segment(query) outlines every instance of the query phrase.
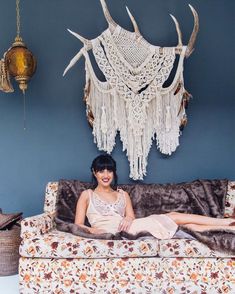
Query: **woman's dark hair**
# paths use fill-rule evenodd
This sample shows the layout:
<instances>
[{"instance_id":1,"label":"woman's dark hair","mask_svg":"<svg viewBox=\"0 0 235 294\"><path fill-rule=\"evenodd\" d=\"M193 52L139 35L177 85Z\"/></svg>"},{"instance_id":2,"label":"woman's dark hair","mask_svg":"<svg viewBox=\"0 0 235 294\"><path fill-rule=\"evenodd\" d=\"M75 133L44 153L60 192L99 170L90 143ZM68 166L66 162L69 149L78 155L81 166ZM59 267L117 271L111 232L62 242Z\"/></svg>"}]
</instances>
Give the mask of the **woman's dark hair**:
<instances>
[{"instance_id":1,"label":"woman's dark hair","mask_svg":"<svg viewBox=\"0 0 235 294\"><path fill-rule=\"evenodd\" d=\"M94 188L98 185L97 180L94 175L93 172L96 172L101 171L107 169L108 171L112 171L114 176L113 181L113 182L111 185L114 190L118 189L117 188L117 181L118 179L116 171L116 164L115 160L111 156L107 154L103 154L96 157L93 161L91 167L92 177L92 181L94 184Z\"/></svg>"}]
</instances>

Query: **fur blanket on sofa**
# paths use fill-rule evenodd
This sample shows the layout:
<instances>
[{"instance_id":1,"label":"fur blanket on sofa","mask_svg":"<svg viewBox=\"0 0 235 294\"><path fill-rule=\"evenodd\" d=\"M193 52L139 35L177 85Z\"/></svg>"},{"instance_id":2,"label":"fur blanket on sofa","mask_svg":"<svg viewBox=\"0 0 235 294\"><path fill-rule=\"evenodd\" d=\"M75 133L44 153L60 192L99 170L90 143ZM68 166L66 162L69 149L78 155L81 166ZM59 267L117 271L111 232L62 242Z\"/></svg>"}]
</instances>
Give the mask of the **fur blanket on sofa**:
<instances>
[{"instance_id":1,"label":"fur blanket on sofa","mask_svg":"<svg viewBox=\"0 0 235 294\"><path fill-rule=\"evenodd\" d=\"M197 214L218 218L222 218L224 214L224 206L228 180L196 180L190 183L168 184L137 184L119 185L118 187L128 192L131 198L136 218L148 216L152 214L157 214L166 213L172 211ZM121 232L114 235L109 233L105 234L92 234L86 229L74 224L76 204L82 191L93 188L92 184L81 182L77 180L60 180L59 184L56 221L57 229L87 238L98 239L120 239L124 238L133 239L150 235L146 232L142 232L136 235L132 235L125 232ZM188 233L199 241L209 246L211 249L226 252L230 254L235 254L235 232L228 230L217 230L202 232L194 232L182 226L180 230ZM89 226L87 218L85 224Z\"/></svg>"}]
</instances>

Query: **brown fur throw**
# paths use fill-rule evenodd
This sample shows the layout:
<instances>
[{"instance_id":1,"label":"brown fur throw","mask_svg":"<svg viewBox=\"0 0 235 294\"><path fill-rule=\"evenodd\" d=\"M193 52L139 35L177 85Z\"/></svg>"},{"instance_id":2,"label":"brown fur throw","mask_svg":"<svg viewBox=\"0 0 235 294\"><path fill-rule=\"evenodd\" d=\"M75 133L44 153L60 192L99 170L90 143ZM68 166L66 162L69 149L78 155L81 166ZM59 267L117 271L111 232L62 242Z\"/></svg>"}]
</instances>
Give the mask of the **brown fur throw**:
<instances>
[{"instance_id":1,"label":"brown fur throw","mask_svg":"<svg viewBox=\"0 0 235 294\"><path fill-rule=\"evenodd\" d=\"M230 230L226 229L222 230L213 230L201 232L197 232L192 230L190 230L184 227L180 227L184 232L189 234L193 237L198 241L201 242L206 245L212 250L214 250L226 253L226 254L234 256L235 254L235 231Z\"/></svg>"},{"instance_id":2,"label":"brown fur throw","mask_svg":"<svg viewBox=\"0 0 235 294\"><path fill-rule=\"evenodd\" d=\"M226 180L196 180L190 183L168 184L137 184L119 185L118 187L128 192L131 198L136 217L144 217L153 214L159 214L174 211L204 215L213 217L222 218L224 213L224 204L228 181ZM81 182L77 180L60 180L59 185L56 222L58 230L68 232L83 237L95 239L123 239L121 238L136 239L145 236L151 235L145 231L137 235L133 235L123 232L113 235L109 233L105 234L91 234L86 229L74 224L76 204L82 191L91 188L93 184ZM201 233L197 232L193 232L183 227L179 228L215 250L224 251L235 254L235 234L230 231L210 231ZM87 218L85 224L89 226Z\"/></svg>"}]
</instances>

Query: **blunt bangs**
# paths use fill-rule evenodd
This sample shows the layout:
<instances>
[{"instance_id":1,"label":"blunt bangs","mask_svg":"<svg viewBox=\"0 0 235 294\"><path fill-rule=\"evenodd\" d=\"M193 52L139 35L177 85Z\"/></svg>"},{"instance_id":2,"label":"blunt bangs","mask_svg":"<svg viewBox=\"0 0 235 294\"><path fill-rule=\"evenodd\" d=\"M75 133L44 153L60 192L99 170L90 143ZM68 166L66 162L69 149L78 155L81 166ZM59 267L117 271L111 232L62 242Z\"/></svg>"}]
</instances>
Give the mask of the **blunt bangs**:
<instances>
[{"instance_id":1,"label":"blunt bangs","mask_svg":"<svg viewBox=\"0 0 235 294\"><path fill-rule=\"evenodd\" d=\"M100 155L94 160L91 167L95 172L100 171L102 171L106 169L109 171L116 172L116 164L112 157L108 155Z\"/></svg>"},{"instance_id":2,"label":"blunt bangs","mask_svg":"<svg viewBox=\"0 0 235 294\"><path fill-rule=\"evenodd\" d=\"M109 155L107 154L103 154L105 155L100 155L93 160L91 167L92 176L93 188L94 189L96 188L98 183L96 178L93 172L98 172L102 171L106 169L113 172L113 181L111 185L111 187L115 190L117 190L117 183L118 177L116 171L116 163L114 159Z\"/></svg>"}]
</instances>

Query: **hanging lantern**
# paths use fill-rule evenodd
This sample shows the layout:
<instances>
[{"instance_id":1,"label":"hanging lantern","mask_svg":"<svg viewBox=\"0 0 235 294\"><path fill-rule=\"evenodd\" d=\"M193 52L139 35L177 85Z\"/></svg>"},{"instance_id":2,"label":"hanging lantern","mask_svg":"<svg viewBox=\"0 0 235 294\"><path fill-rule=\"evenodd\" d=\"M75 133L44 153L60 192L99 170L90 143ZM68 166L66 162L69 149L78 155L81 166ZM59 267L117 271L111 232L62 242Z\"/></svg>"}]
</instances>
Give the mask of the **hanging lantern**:
<instances>
[{"instance_id":1,"label":"hanging lantern","mask_svg":"<svg viewBox=\"0 0 235 294\"><path fill-rule=\"evenodd\" d=\"M15 79L19 84L19 87L24 93L27 88L27 84L29 80L33 75L36 69L36 60L32 53L29 51L24 43L21 38L17 37L16 36L14 44L13 43L11 48L6 52L5 59L6 66L10 75L14 77Z\"/></svg>"},{"instance_id":2,"label":"hanging lantern","mask_svg":"<svg viewBox=\"0 0 235 294\"><path fill-rule=\"evenodd\" d=\"M36 69L36 60L32 53L28 50L25 44L20 36L20 13L19 4L20 0L16 0L16 11L17 31L17 35L15 41L10 49L6 52L5 57L5 64L8 71L10 75L14 77L17 82L19 83L19 87L24 93L27 88L27 84L29 80L33 75Z\"/></svg>"},{"instance_id":3,"label":"hanging lantern","mask_svg":"<svg viewBox=\"0 0 235 294\"><path fill-rule=\"evenodd\" d=\"M25 92L28 86L28 82L33 75L36 69L36 60L32 53L28 49L20 36L20 11L19 6L20 0L16 0L16 17L17 35L14 42L8 51L4 55L4 60L0 65L4 65L0 69L0 90L4 90L6 92L13 92L10 81L9 76L13 76L18 83L19 83L19 87L22 91L23 95L24 107L24 130L26 130L26 103Z\"/></svg>"}]
</instances>

